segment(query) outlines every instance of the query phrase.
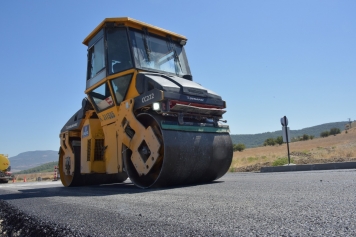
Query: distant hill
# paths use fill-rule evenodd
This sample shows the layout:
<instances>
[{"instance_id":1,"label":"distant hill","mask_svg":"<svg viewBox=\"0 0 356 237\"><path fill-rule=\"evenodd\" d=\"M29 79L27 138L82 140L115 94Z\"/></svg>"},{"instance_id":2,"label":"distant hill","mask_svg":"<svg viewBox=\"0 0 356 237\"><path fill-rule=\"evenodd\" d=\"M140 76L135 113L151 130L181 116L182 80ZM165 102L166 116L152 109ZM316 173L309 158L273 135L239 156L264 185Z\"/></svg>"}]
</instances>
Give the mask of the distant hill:
<instances>
[{"instance_id":1,"label":"distant hill","mask_svg":"<svg viewBox=\"0 0 356 237\"><path fill-rule=\"evenodd\" d=\"M54 167L57 166L58 166L58 161L54 161L52 162L46 163L36 167L20 171L21 172L13 173L16 174L22 174L39 173L50 172L54 172Z\"/></svg>"},{"instance_id":2,"label":"distant hill","mask_svg":"<svg viewBox=\"0 0 356 237\"><path fill-rule=\"evenodd\" d=\"M269 138L275 138L279 136L282 136L282 130L278 130L280 131L262 133L258 134L249 134L235 135L231 135L232 140L234 145L235 144L242 143L248 148L262 146L265 140ZM345 122L340 122L328 123L298 130L290 130L290 134L292 138L294 137L303 136L303 134L312 135L316 137L320 137L320 133L324 131L328 131L332 128L339 128L342 132L345 128L345 126L348 121L343 121Z\"/></svg>"},{"instance_id":3,"label":"distant hill","mask_svg":"<svg viewBox=\"0 0 356 237\"><path fill-rule=\"evenodd\" d=\"M15 172L35 167L49 162L56 161L58 160L58 151L48 150L44 151L30 151L21 153L16 156L14 156L9 158L11 167L13 172Z\"/></svg>"}]
</instances>

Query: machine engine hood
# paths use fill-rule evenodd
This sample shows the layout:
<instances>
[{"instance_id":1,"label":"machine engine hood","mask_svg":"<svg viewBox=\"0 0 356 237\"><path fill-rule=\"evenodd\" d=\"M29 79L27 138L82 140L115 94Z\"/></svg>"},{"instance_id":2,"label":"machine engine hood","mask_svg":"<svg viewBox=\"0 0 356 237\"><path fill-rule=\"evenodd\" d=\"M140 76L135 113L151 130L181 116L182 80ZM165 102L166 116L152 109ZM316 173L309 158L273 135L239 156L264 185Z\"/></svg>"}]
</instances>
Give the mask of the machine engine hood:
<instances>
[{"instance_id":1,"label":"machine engine hood","mask_svg":"<svg viewBox=\"0 0 356 237\"><path fill-rule=\"evenodd\" d=\"M222 100L221 96L210 90L193 81L182 78L175 76L156 73L142 73L142 72L137 75L137 79L136 88L140 94L151 89L156 88L163 91L183 94L202 97L205 98L209 98L217 100Z\"/></svg>"}]
</instances>

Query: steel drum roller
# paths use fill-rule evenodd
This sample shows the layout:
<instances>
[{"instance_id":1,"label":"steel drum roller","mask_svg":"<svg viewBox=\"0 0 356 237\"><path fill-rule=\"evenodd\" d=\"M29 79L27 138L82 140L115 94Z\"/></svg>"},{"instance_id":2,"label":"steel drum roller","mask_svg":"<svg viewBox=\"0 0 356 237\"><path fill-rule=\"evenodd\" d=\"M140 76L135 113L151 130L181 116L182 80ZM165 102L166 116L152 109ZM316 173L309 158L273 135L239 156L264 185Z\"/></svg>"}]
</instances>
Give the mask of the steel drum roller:
<instances>
[{"instance_id":1,"label":"steel drum roller","mask_svg":"<svg viewBox=\"0 0 356 237\"><path fill-rule=\"evenodd\" d=\"M154 187L160 187L176 185L180 185L209 182L218 179L226 173L231 163L233 150L232 149L232 142L229 133L222 133L192 132L172 130L162 130L159 125L163 118L149 114L140 114L137 119L146 127L152 126L161 143L160 158L152 169L147 175L139 176L132 163L130 158L132 153L128 150L124 156L124 160L128 175L133 183L138 186L143 188Z\"/></svg>"}]
</instances>

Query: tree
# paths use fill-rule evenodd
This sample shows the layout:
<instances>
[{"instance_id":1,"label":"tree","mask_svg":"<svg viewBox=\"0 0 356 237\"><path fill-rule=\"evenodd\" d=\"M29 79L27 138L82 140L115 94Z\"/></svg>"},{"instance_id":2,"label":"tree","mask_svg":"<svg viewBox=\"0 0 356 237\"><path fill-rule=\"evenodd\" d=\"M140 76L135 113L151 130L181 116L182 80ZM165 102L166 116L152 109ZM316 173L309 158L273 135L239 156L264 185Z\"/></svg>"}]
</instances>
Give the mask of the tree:
<instances>
[{"instance_id":1,"label":"tree","mask_svg":"<svg viewBox=\"0 0 356 237\"><path fill-rule=\"evenodd\" d=\"M319 136L323 137L327 137L331 134L330 133L329 131L325 131L319 134L321 135Z\"/></svg>"},{"instance_id":2,"label":"tree","mask_svg":"<svg viewBox=\"0 0 356 237\"><path fill-rule=\"evenodd\" d=\"M341 133L339 128L331 128L329 133L330 135L334 135L335 137L336 134L340 134Z\"/></svg>"},{"instance_id":3,"label":"tree","mask_svg":"<svg viewBox=\"0 0 356 237\"><path fill-rule=\"evenodd\" d=\"M283 137L282 136L278 136L275 140L275 143L280 145L283 144Z\"/></svg>"},{"instance_id":4,"label":"tree","mask_svg":"<svg viewBox=\"0 0 356 237\"><path fill-rule=\"evenodd\" d=\"M264 141L264 146L268 146L266 145L270 146L274 146L275 144L275 140L273 138L269 138Z\"/></svg>"},{"instance_id":5,"label":"tree","mask_svg":"<svg viewBox=\"0 0 356 237\"><path fill-rule=\"evenodd\" d=\"M310 135L304 134L302 138L303 141L309 140L309 136Z\"/></svg>"},{"instance_id":6,"label":"tree","mask_svg":"<svg viewBox=\"0 0 356 237\"><path fill-rule=\"evenodd\" d=\"M234 144L233 147L233 151L237 151L241 152L242 151L246 148L244 144L240 143L238 144Z\"/></svg>"}]
</instances>

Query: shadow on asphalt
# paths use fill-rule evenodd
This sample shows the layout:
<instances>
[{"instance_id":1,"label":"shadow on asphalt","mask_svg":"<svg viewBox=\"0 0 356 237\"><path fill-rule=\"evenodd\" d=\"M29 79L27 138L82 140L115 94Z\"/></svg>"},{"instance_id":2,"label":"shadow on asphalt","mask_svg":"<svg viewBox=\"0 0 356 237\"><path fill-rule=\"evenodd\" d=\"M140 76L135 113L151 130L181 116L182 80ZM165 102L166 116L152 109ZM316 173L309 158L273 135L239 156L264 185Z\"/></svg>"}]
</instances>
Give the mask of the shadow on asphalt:
<instances>
[{"instance_id":1,"label":"shadow on asphalt","mask_svg":"<svg viewBox=\"0 0 356 237\"><path fill-rule=\"evenodd\" d=\"M97 185L77 187L53 187L39 188L21 189L19 188L16 193L8 193L2 194L0 189L0 199L4 200L25 199L29 198L48 197L56 197L54 196L63 197L74 197L101 196L105 196L125 194L147 193L165 190L171 190L190 187L198 186L211 185L221 183L225 181L212 181L214 182L189 185L160 188L141 189L137 187L131 183L119 183L113 184Z\"/></svg>"}]
</instances>

